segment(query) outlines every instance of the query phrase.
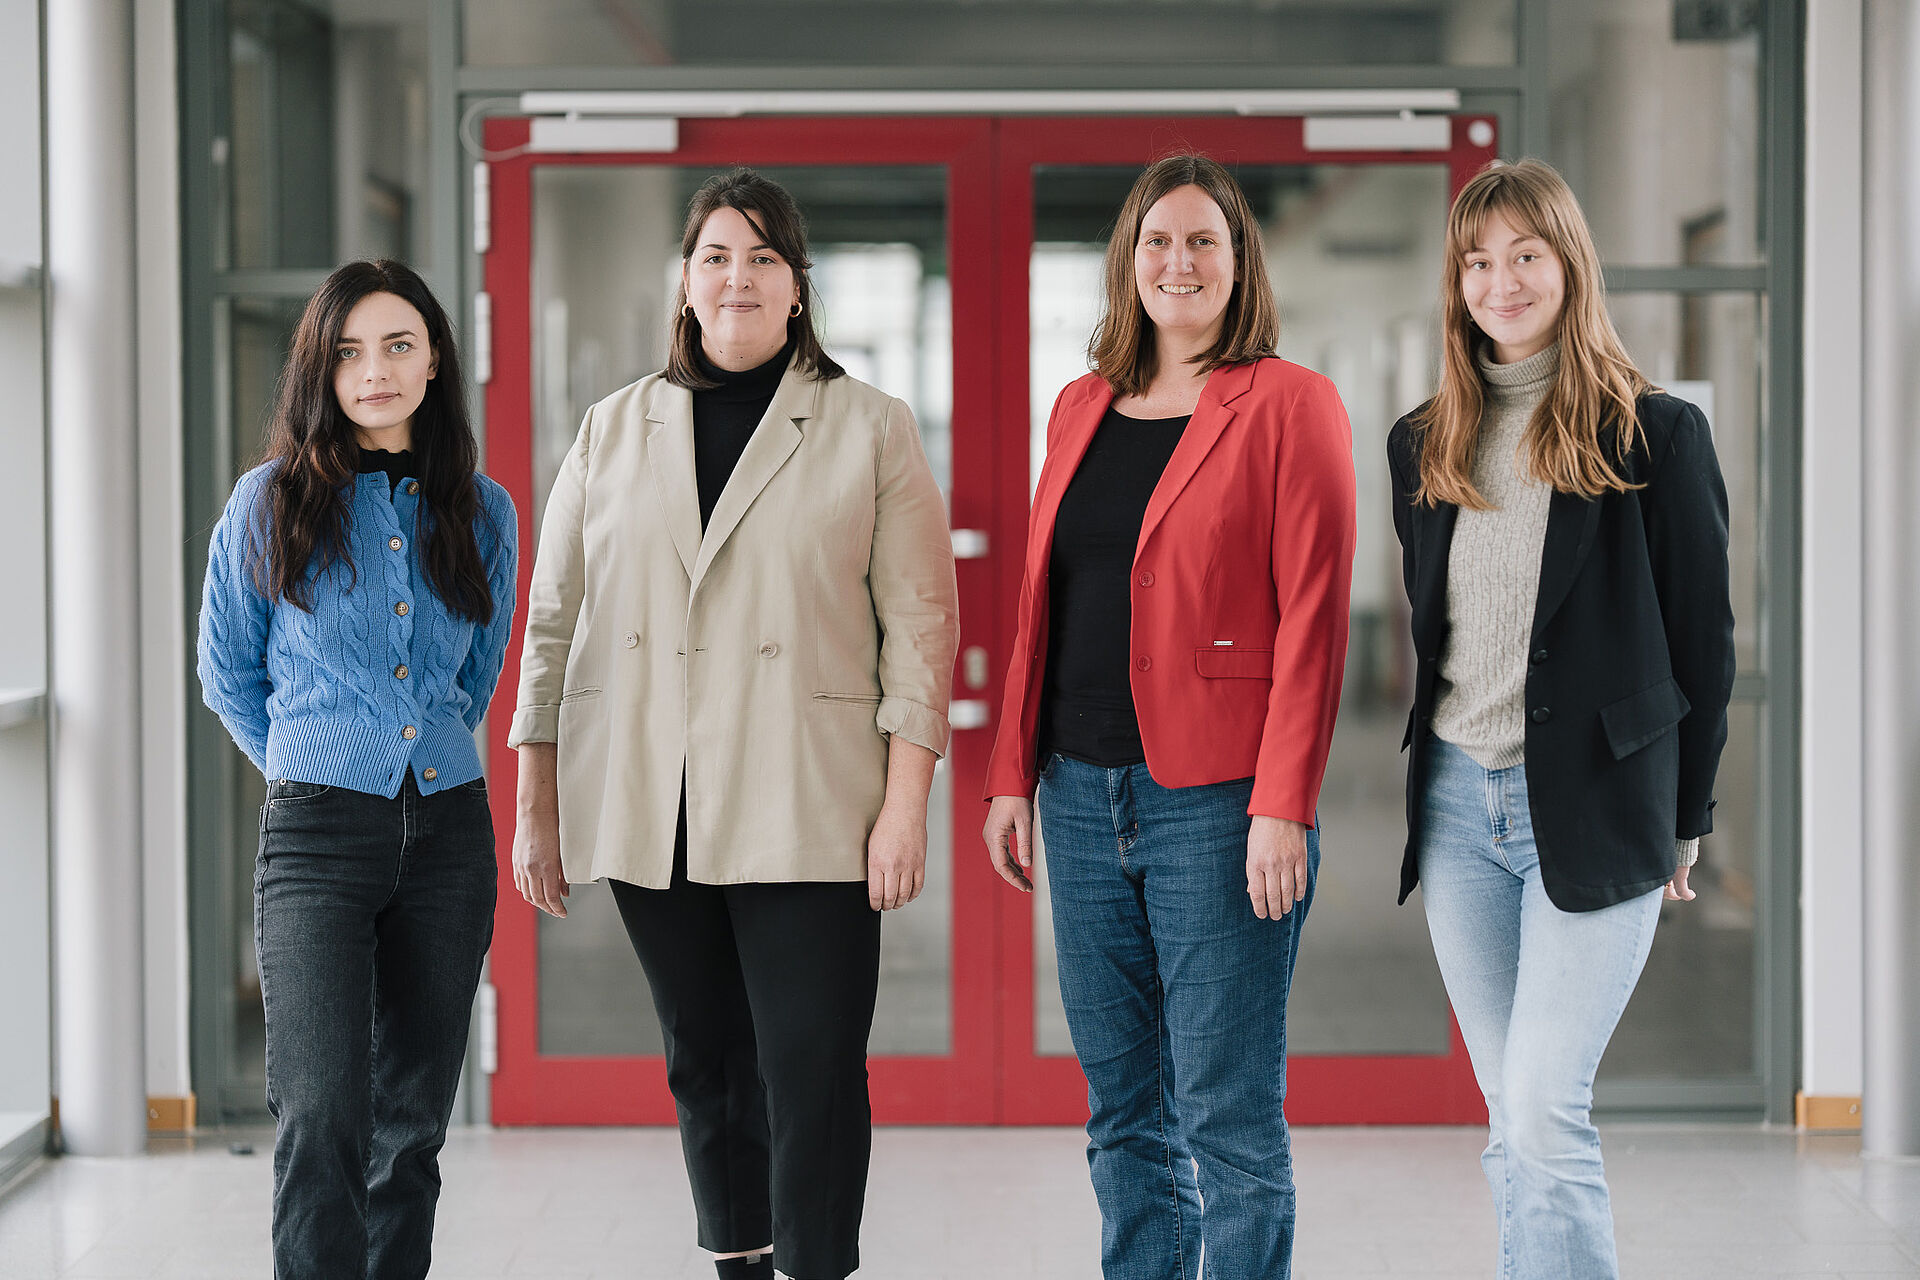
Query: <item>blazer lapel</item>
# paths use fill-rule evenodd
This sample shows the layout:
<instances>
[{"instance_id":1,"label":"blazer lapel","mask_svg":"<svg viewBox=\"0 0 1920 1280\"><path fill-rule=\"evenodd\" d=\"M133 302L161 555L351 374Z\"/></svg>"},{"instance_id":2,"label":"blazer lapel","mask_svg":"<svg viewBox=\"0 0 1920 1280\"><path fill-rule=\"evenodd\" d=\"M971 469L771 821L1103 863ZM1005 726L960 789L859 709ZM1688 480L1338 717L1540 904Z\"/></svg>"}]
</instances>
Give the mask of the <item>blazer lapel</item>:
<instances>
[{"instance_id":1,"label":"blazer lapel","mask_svg":"<svg viewBox=\"0 0 1920 1280\"><path fill-rule=\"evenodd\" d=\"M1029 562L1043 566L1049 563L1058 510L1065 490L1083 458L1112 399L1111 387L1103 381L1095 381L1093 393L1069 410L1057 445L1045 460L1042 476L1034 497L1034 530L1039 544L1029 549Z\"/></svg>"},{"instance_id":2,"label":"blazer lapel","mask_svg":"<svg viewBox=\"0 0 1920 1280\"><path fill-rule=\"evenodd\" d=\"M1150 499L1136 546L1136 553L1146 546L1151 534L1235 416L1230 404L1251 387L1254 370L1250 363L1215 370L1208 378L1193 414Z\"/></svg>"},{"instance_id":3,"label":"blazer lapel","mask_svg":"<svg viewBox=\"0 0 1920 1280\"><path fill-rule=\"evenodd\" d=\"M720 549L725 545L757 497L801 444L803 436L798 423L813 417L821 383L790 365L719 497L709 518L690 577L696 589Z\"/></svg>"},{"instance_id":4,"label":"blazer lapel","mask_svg":"<svg viewBox=\"0 0 1920 1280\"><path fill-rule=\"evenodd\" d=\"M688 389L663 381L657 387L647 411L647 455L653 482L675 549L691 579L702 542L693 438L692 400Z\"/></svg>"},{"instance_id":5,"label":"blazer lapel","mask_svg":"<svg viewBox=\"0 0 1920 1280\"><path fill-rule=\"evenodd\" d=\"M1542 558L1539 587L1531 635L1535 641L1565 599L1596 537L1602 502L1555 490L1551 497Z\"/></svg>"},{"instance_id":6,"label":"blazer lapel","mask_svg":"<svg viewBox=\"0 0 1920 1280\"><path fill-rule=\"evenodd\" d=\"M1436 657L1447 617L1445 594L1451 541L1458 512L1458 507L1448 502L1434 507L1417 506L1415 586L1411 609L1417 651Z\"/></svg>"}]
</instances>

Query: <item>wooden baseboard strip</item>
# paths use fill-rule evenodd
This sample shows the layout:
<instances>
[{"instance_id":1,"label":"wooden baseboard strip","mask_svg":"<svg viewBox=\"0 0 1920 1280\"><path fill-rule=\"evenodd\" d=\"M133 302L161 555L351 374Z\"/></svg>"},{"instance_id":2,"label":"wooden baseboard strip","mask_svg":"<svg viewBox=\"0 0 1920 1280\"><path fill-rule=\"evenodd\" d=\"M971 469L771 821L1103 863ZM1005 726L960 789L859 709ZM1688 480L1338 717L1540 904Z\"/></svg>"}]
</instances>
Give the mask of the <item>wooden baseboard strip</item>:
<instances>
[{"instance_id":1,"label":"wooden baseboard strip","mask_svg":"<svg viewBox=\"0 0 1920 1280\"><path fill-rule=\"evenodd\" d=\"M1797 1092L1795 1102L1796 1128L1805 1131L1859 1132L1861 1128L1861 1099L1857 1096L1825 1095L1810 1095L1804 1092Z\"/></svg>"},{"instance_id":2,"label":"wooden baseboard strip","mask_svg":"<svg viewBox=\"0 0 1920 1280\"><path fill-rule=\"evenodd\" d=\"M183 1096L148 1095L147 1100L148 1132L153 1133L189 1133L197 1123L197 1095L190 1093ZM59 1124L60 1103L57 1096L51 1098L49 1103L51 1124L57 1131Z\"/></svg>"},{"instance_id":3,"label":"wooden baseboard strip","mask_svg":"<svg viewBox=\"0 0 1920 1280\"><path fill-rule=\"evenodd\" d=\"M149 1096L147 1100L148 1132L159 1133L189 1132L195 1127L197 1116L197 1098L194 1093L181 1096Z\"/></svg>"}]
</instances>

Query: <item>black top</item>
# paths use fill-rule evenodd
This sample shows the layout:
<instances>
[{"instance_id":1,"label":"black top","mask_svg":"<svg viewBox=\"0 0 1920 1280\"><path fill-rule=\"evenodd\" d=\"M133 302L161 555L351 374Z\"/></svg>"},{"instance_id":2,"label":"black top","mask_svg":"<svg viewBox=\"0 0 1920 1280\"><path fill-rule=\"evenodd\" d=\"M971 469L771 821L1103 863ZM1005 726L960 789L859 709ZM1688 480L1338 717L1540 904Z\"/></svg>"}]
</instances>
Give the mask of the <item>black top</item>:
<instances>
[{"instance_id":1,"label":"black top","mask_svg":"<svg viewBox=\"0 0 1920 1280\"><path fill-rule=\"evenodd\" d=\"M390 498L403 478L418 475L414 455L410 450L391 452L360 447L357 468L358 474L374 474L385 473L390 481Z\"/></svg>"},{"instance_id":2,"label":"black top","mask_svg":"<svg viewBox=\"0 0 1920 1280\"><path fill-rule=\"evenodd\" d=\"M1131 576L1137 544L1151 496L1185 430L1189 417L1137 420L1109 407L1063 495L1056 520L1049 575L1050 618L1046 672L1041 696L1039 737L1041 753L1054 752L1103 767L1121 767L1145 761L1130 685Z\"/></svg>"},{"instance_id":3,"label":"black top","mask_svg":"<svg viewBox=\"0 0 1920 1280\"><path fill-rule=\"evenodd\" d=\"M1524 764L1542 883L1551 902L1565 912L1596 910L1659 888L1676 870L1675 842L1712 831L1713 784L1728 730L1727 712L1735 669L1728 555L1728 501L1707 423L1697 407L1664 393L1648 393L1637 403L1641 436L1625 461L1624 478L1637 487L1591 500L1558 491L1551 496L1528 654ZM1433 739L1428 732L1448 630L1446 581L1457 506L1420 504L1418 436L1409 416L1393 426L1388 439L1395 526L1401 545L1417 670L1405 745L1410 746L1401 902L1416 884Z\"/></svg>"},{"instance_id":4,"label":"black top","mask_svg":"<svg viewBox=\"0 0 1920 1280\"><path fill-rule=\"evenodd\" d=\"M695 352L700 373L720 385L692 392L695 463L699 506L703 530L743 451L764 416L793 354L791 341L776 356L761 365L742 372L729 372L710 363L702 353Z\"/></svg>"}]
</instances>

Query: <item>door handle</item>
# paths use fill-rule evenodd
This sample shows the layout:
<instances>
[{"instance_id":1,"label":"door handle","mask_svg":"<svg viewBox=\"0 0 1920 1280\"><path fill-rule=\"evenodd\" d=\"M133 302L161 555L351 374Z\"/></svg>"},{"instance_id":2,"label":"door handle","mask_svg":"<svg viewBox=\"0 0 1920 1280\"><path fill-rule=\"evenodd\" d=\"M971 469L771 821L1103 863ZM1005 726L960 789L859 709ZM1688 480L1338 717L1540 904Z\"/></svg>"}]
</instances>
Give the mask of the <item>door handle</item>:
<instances>
[{"instance_id":1,"label":"door handle","mask_svg":"<svg viewBox=\"0 0 1920 1280\"><path fill-rule=\"evenodd\" d=\"M983 689L987 686L990 676L990 659L986 649L979 645L969 645L963 651L961 657L961 666L962 678L968 689L976 691Z\"/></svg>"},{"instance_id":2,"label":"door handle","mask_svg":"<svg viewBox=\"0 0 1920 1280\"><path fill-rule=\"evenodd\" d=\"M952 529L950 533L953 554L956 559L980 559L988 556L989 546L989 537L987 531L978 529Z\"/></svg>"},{"instance_id":3,"label":"door handle","mask_svg":"<svg viewBox=\"0 0 1920 1280\"><path fill-rule=\"evenodd\" d=\"M949 712L949 723L953 730L967 730L985 728L990 722L989 703L983 699L962 699L951 702Z\"/></svg>"}]
</instances>

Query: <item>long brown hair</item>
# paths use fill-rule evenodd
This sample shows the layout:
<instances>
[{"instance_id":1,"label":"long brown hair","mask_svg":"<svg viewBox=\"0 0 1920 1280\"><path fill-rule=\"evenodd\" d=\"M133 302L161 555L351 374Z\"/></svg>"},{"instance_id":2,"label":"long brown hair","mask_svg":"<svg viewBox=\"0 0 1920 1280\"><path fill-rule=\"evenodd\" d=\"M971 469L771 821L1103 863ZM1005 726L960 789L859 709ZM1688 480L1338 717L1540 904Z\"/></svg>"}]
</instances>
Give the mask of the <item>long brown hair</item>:
<instances>
[{"instance_id":1,"label":"long brown hair","mask_svg":"<svg viewBox=\"0 0 1920 1280\"><path fill-rule=\"evenodd\" d=\"M1498 214L1520 232L1543 240L1560 261L1564 276L1564 299L1557 332L1560 350L1557 376L1529 423L1522 445L1531 475L1558 491L1590 498L1639 487L1622 474L1626 459L1640 439L1637 400L1652 388L1628 355L1606 311L1602 269L1584 215L1565 180L1547 164L1531 159L1512 164L1494 163L1470 180L1454 200L1449 216L1442 282L1443 365L1437 395L1412 415L1421 468L1417 500L1429 506L1447 502L1471 509L1489 508L1470 478L1486 396L1476 357L1485 336L1466 309L1461 274L1491 215Z\"/></svg>"},{"instance_id":2,"label":"long brown hair","mask_svg":"<svg viewBox=\"0 0 1920 1280\"><path fill-rule=\"evenodd\" d=\"M313 580L339 563L358 582L348 537L358 445L353 426L339 404L332 377L343 328L353 307L372 293L390 293L410 304L421 316L438 367L411 422L411 439L423 495L416 538L424 537L424 565L431 586L451 613L481 624L493 618L494 601L474 534L475 521L485 518L475 480L477 448L467 410L460 366L449 319L420 276L401 262L383 259L347 263L334 271L309 301L294 334L292 349L281 375L264 460L278 463L269 481L264 534L252 568L261 593L311 612Z\"/></svg>"},{"instance_id":3,"label":"long brown hair","mask_svg":"<svg viewBox=\"0 0 1920 1280\"><path fill-rule=\"evenodd\" d=\"M719 208L728 207L741 213L765 245L774 250L792 268L801 314L788 318L787 331L798 366L821 382L845 375L844 369L827 355L815 329L815 300L808 271L812 264L808 251L805 220L792 196L783 187L749 168L740 167L710 177L697 189L689 205L681 246L683 263L692 256L705 221ZM675 294L666 379L689 390L710 388L719 384L700 371L700 324L688 305L684 277Z\"/></svg>"},{"instance_id":4,"label":"long brown hair","mask_svg":"<svg viewBox=\"0 0 1920 1280\"><path fill-rule=\"evenodd\" d=\"M1222 211L1228 227L1235 264L1235 281L1216 342L1192 361L1204 372L1274 355L1279 329L1278 311L1269 280L1258 222L1239 184L1225 167L1203 154L1176 154L1154 162L1139 176L1123 204L1107 246L1104 265L1104 311L1089 344L1089 361L1119 396L1145 391L1159 369L1154 327L1139 298L1134 268L1134 254L1143 220L1153 205L1170 192L1187 185L1200 187Z\"/></svg>"}]
</instances>

